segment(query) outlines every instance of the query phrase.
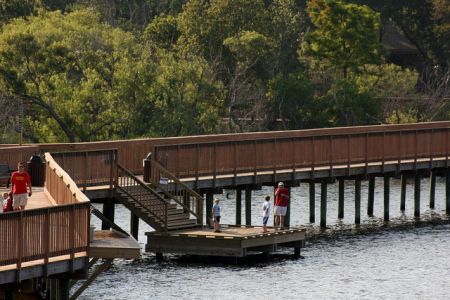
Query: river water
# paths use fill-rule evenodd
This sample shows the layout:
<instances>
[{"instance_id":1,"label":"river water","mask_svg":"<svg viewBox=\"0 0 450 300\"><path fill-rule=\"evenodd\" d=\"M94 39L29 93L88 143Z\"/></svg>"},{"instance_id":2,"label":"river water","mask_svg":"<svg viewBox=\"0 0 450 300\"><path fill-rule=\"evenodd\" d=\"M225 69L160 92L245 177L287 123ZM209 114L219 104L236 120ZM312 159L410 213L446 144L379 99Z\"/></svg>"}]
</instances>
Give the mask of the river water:
<instances>
[{"instance_id":1,"label":"river water","mask_svg":"<svg viewBox=\"0 0 450 300\"><path fill-rule=\"evenodd\" d=\"M309 225L309 197L307 184L292 189L291 225L305 225L308 231L307 247L301 250L305 259L293 260L290 252L282 252L265 259L257 257L237 265L229 261L173 256L166 256L164 262L157 263L152 254L143 253L142 260L115 260L113 267L99 277L83 294L79 299L295 299L450 299L450 222L444 213L445 205L445 187L443 178L438 178L436 188L436 209L428 210L428 178L421 181L422 215L420 221L413 219L413 187L411 181L407 187L407 199L405 215L399 211L399 180L391 180L391 222L387 225L383 224L383 180L376 181L375 218L366 217L367 201L367 182L362 182L361 226L354 226L354 184L350 181L346 182L345 195L345 219L337 221L337 185L329 184L328 189L328 230L319 230L318 223ZM260 224L260 213L264 195L273 193L271 189L264 187L262 191L254 191L252 199L252 224ZM223 222L233 224L235 219L233 191L229 191L230 200L220 194L222 208ZM116 223L129 230L129 212L120 205L116 205ZM152 229L140 222L139 241L143 247L146 241L144 233ZM319 221L320 186L316 186L316 220ZM96 227L101 223L93 217Z\"/></svg>"}]
</instances>

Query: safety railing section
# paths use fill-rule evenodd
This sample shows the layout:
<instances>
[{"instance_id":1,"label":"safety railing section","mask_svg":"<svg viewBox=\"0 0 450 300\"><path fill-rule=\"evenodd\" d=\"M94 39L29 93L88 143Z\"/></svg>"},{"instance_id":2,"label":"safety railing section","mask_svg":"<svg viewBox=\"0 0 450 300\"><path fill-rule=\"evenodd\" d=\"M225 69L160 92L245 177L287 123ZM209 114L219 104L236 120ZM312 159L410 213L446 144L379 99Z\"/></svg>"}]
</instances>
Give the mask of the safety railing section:
<instances>
[{"instance_id":1,"label":"safety railing section","mask_svg":"<svg viewBox=\"0 0 450 300\"><path fill-rule=\"evenodd\" d=\"M155 219L155 221L161 225L161 230L167 230L168 226L168 208L170 203L155 191L147 186L145 183L119 164L117 164L118 181L116 188L123 192L134 201L139 204L140 209L144 210L148 214Z\"/></svg>"},{"instance_id":2,"label":"safety railing section","mask_svg":"<svg viewBox=\"0 0 450 300\"><path fill-rule=\"evenodd\" d=\"M152 159L150 167L151 167L150 180L151 184L164 193L179 204L187 212L194 216L197 220L197 224L203 224L203 197L188 187L183 183L174 175L157 162Z\"/></svg>"},{"instance_id":3,"label":"safety railing section","mask_svg":"<svg viewBox=\"0 0 450 300\"><path fill-rule=\"evenodd\" d=\"M7 163L10 169L12 170L16 169L19 162L24 162L24 163L29 161L31 156L39 154L39 146L35 145L31 146L24 146L0 145L0 163Z\"/></svg>"},{"instance_id":4,"label":"safety railing section","mask_svg":"<svg viewBox=\"0 0 450 300\"><path fill-rule=\"evenodd\" d=\"M68 255L68 259L74 259L75 253L82 252L88 252L89 242L89 232L90 212L89 203L77 203L67 205L36 209L0 214L0 266L15 264L17 269L21 269L22 263L38 260L44 260L38 264L47 264L50 258L57 256Z\"/></svg>"},{"instance_id":5,"label":"safety railing section","mask_svg":"<svg viewBox=\"0 0 450 300\"><path fill-rule=\"evenodd\" d=\"M442 127L429 126L432 128L420 126L395 126L389 127L383 126L381 131L374 130L379 126L348 128L348 131L305 131L303 136L263 138L250 140L213 142L178 145L166 145L156 146L152 159L164 165L166 169L178 178L192 177L198 180L199 176L210 176L214 179L222 174L234 174L251 173L255 175L260 172L268 171L274 173L280 170L289 169L296 171L303 168L312 169L325 166L332 168L337 166L350 167L350 165L360 164L366 167L372 163L400 163L407 160L412 160L416 163L418 159L426 159L433 160L439 158L447 159L449 154L449 136L450 123L444 122Z\"/></svg>"},{"instance_id":6,"label":"safety railing section","mask_svg":"<svg viewBox=\"0 0 450 300\"><path fill-rule=\"evenodd\" d=\"M46 194L54 203L58 205L63 204L67 204L83 202L90 202L86 195L81 192L76 184L69 175L58 164L50 153L46 153L44 155L47 166L45 169L46 182L44 190Z\"/></svg>"},{"instance_id":7,"label":"safety railing section","mask_svg":"<svg viewBox=\"0 0 450 300\"><path fill-rule=\"evenodd\" d=\"M85 191L87 187L107 185L112 191L116 177L117 149L107 149L105 150L80 151L64 152L59 152L51 154L56 163L66 172L77 186Z\"/></svg>"}]
</instances>

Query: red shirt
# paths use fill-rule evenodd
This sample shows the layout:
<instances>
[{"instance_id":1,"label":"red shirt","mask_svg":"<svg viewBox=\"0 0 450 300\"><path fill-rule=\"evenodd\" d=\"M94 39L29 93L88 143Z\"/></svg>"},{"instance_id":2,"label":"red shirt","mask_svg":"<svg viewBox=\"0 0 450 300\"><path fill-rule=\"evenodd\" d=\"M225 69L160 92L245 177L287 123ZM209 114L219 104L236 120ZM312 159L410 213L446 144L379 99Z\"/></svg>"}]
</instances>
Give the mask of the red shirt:
<instances>
[{"instance_id":1,"label":"red shirt","mask_svg":"<svg viewBox=\"0 0 450 300\"><path fill-rule=\"evenodd\" d=\"M13 211L12 201L12 197L10 196L9 195L3 207L3 212L8 212Z\"/></svg>"},{"instance_id":2,"label":"red shirt","mask_svg":"<svg viewBox=\"0 0 450 300\"><path fill-rule=\"evenodd\" d=\"M277 188L275 191L275 206L282 206L286 207L287 205L287 197L289 194L288 189L286 188ZM277 193L278 190L278 195Z\"/></svg>"},{"instance_id":3,"label":"red shirt","mask_svg":"<svg viewBox=\"0 0 450 300\"><path fill-rule=\"evenodd\" d=\"M31 186L30 176L29 176L27 172L24 172L20 173L17 171L12 174L11 179L11 183L13 187L13 194L20 194L27 193L27 184Z\"/></svg>"}]
</instances>

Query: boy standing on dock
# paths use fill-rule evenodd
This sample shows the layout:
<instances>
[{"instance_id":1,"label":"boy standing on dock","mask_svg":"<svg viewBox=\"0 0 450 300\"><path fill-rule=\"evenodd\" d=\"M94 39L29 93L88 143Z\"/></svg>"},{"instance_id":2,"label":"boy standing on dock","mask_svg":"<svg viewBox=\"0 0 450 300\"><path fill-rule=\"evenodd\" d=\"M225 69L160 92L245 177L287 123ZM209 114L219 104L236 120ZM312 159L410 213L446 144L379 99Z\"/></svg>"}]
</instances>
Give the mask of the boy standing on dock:
<instances>
[{"instance_id":1,"label":"boy standing on dock","mask_svg":"<svg viewBox=\"0 0 450 300\"><path fill-rule=\"evenodd\" d=\"M274 196L275 194L275 203L274 210L275 224L276 228L280 227L280 229L284 229L284 220L287 210L287 200L289 197L289 190L284 187L284 183L279 181L278 186L278 187L275 191Z\"/></svg>"},{"instance_id":2,"label":"boy standing on dock","mask_svg":"<svg viewBox=\"0 0 450 300\"><path fill-rule=\"evenodd\" d=\"M212 214L214 221L214 232L218 233L221 232L220 228L220 224L221 212L220 214L221 209L219 203L220 200L217 198L215 198L213 207L212 208Z\"/></svg>"},{"instance_id":3,"label":"boy standing on dock","mask_svg":"<svg viewBox=\"0 0 450 300\"><path fill-rule=\"evenodd\" d=\"M267 223L269 218L271 202L270 204L270 196L267 195L265 198L265 200L263 206L263 233L267 233L268 232L267 227Z\"/></svg>"}]
</instances>

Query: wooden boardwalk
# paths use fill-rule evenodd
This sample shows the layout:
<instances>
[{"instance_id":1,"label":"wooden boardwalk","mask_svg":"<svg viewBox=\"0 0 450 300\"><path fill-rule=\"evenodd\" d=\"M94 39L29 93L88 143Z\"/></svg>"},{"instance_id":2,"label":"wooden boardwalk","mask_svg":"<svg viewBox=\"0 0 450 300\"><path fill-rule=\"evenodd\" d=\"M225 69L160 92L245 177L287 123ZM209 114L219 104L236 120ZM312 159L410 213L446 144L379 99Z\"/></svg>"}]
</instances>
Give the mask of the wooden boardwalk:
<instances>
[{"instance_id":1,"label":"wooden boardwalk","mask_svg":"<svg viewBox=\"0 0 450 300\"><path fill-rule=\"evenodd\" d=\"M273 252L277 251L278 247L289 247L294 249L294 255L299 257L301 248L304 247L305 235L306 230L299 228L289 228L281 230L276 230L270 227L268 233L262 233L262 227L250 226L222 225L221 233L216 233L207 228L202 228L165 232L146 232L147 238L146 251L155 253L158 255L165 253L175 253L196 255L244 257L255 252Z\"/></svg>"}]
</instances>

